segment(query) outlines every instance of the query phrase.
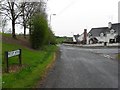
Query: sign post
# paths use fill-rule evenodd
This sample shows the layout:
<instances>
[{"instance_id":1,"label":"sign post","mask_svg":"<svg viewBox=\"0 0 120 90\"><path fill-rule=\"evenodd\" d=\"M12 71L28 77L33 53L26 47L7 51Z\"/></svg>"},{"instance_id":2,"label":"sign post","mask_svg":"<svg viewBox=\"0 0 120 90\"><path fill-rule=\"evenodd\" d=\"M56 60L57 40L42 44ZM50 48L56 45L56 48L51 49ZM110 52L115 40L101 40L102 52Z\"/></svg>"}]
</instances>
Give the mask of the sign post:
<instances>
[{"instance_id":1,"label":"sign post","mask_svg":"<svg viewBox=\"0 0 120 90\"><path fill-rule=\"evenodd\" d=\"M21 49L19 49L20 51L19 58L19 62L20 66L22 66L21 55Z\"/></svg>"},{"instance_id":2,"label":"sign post","mask_svg":"<svg viewBox=\"0 0 120 90\"><path fill-rule=\"evenodd\" d=\"M16 50L8 52L6 50L5 55L5 60L6 68L6 72L9 72L9 65L8 58L16 56L18 56L19 60L19 65L22 66L21 53L21 49L17 49L19 50Z\"/></svg>"},{"instance_id":3,"label":"sign post","mask_svg":"<svg viewBox=\"0 0 120 90\"><path fill-rule=\"evenodd\" d=\"M6 72L9 72L8 60L8 52L5 52L5 60L6 68Z\"/></svg>"}]
</instances>

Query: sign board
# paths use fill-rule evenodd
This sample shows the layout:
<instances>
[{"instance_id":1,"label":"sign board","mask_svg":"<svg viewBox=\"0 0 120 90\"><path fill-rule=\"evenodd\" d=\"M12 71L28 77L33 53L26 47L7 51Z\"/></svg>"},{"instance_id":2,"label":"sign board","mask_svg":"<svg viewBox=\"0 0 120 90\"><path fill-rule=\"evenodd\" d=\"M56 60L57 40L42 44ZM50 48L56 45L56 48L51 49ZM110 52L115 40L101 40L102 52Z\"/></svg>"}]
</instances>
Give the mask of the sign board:
<instances>
[{"instance_id":1,"label":"sign board","mask_svg":"<svg viewBox=\"0 0 120 90\"><path fill-rule=\"evenodd\" d=\"M16 50L14 51L8 52L8 58L11 57L16 56L20 54L20 50Z\"/></svg>"},{"instance_id":2,"label":"sign board","mask_svg":"<svg viewBox=\"0 0 120 90\"><path fill-rule=\"evenodd\" d=\"M9 69L8 58L15 56L18 56L19 62L20 67L22 65L21 60L21 49L19 49L17 50L7 52L6 50L5 54L5 58L6 68L6 72L9 72Z\"/></svg>"}]
</instances>

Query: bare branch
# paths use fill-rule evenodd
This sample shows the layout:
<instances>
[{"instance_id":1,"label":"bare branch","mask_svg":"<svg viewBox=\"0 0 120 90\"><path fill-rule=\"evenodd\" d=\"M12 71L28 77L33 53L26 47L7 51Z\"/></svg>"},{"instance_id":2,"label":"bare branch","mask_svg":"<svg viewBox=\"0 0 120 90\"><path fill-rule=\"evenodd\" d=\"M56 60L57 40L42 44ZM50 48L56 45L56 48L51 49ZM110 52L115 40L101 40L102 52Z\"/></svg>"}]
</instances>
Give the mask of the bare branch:
<instances>
[{"instance_id":1,"label":"bare branch","mask_svg":"<svg viewBox=\"0 0 120 90\"><path fill-rule=\"evenodd\" d=\"M8 18L12 20L12 19L8 14L4 13L1 13L4 15L8 17Z\"/></svg>"}]
</instances>

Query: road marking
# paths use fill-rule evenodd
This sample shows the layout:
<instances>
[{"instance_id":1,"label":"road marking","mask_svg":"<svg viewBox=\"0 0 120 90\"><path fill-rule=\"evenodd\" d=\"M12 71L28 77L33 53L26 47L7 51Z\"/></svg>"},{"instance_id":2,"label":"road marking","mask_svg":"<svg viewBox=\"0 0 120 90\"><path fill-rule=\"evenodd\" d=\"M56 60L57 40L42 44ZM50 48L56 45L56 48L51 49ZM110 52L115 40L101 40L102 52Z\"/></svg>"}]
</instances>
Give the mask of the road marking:
<instances>
[{"instance_id":1,"label":"road marking","mask_svg":"<svg viewBox=\"0 0 120 90\"><path fill-rule=\"evenodd\" d=\"M102 55L105 57L111 59L112 59L114 58L109 55Z\"/></svg>"}]
</instances>

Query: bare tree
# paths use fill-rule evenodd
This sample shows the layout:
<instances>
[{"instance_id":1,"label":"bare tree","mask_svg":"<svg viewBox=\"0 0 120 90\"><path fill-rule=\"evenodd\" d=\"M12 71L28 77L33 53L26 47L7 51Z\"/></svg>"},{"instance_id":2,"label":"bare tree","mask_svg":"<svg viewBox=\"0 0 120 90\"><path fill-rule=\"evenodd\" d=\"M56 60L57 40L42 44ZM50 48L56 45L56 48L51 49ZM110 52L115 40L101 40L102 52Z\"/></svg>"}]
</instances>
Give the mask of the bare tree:
<instances>
[{"instance_id":1,"label":"bare tree","mask_svg":"<svg viewBox=\"0 0 120 90\"><path fill-rule=\"evenodd\" d=\"M7 20L5 16L4 18L2 18L1 26L2 28L2 33L6 32L5 31L5 27L7 26Z\"/></svg>"},{"instance_id":2,"label":"bare tree","mask_svg":"<svg viewBox=\"0 0 120 90\"><path fill-rule=\"evenodd\" d=\"M15 0L14 1L8 0L7 1L3 1L2 4L2 6L0 10L2 14L3 15L7 16L12 22L12 37L15 38L16 38L15 30L15 26L17 18L20 16L21 12L20 8L21 10L20 5L17 1L16 3Z\"/></svg>"},{"instance_id":3,"label":"bare tree","mask_svg":"<svg viewBox=\"0 0 120 90\"><path fill-rule=\"evenodd\" d=\"M40 2L23 2L19 3L21 2L16 2L16 0L12 0L12 1L10 0L6 0L8 1L2 1L2 7L0 9L0 13L2 13L2 15L8 16L6 17L10 19L12 23L11 22L12 26L12 37L15 38L16 38L15 29L15 24L21 24L24 28L24 37L26 37L26 28L29 28L29 34L31 34L31 18L34 14L40 12L38 13L44 14L45 17L47 17L47 14L45 13L46 3L44 0L40 0Z\"/></svg>"},{"instance_id":4,"label":"bare tree","mask_svg":"<svg viewBox=\"0 0 120 90\"><path fill-rule=\"evenodd\" d=\"M47 4L42 0L39 2L22 2L22 6L21 4L22 9L20 10L22 10L22 14L21 14L23 22L24 32L24 36L26 39L26 28L30 27L29 28L29 33L31 36L31 15L32 17L35 13L40 12L38 13L43 13L44 12L45 14L45 8L47 8L43 5ZM29 24L28 25L28 23L29 23Z\"/></svg>"}]
</instances>

